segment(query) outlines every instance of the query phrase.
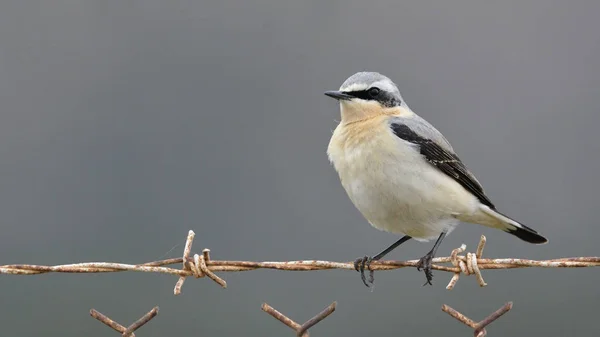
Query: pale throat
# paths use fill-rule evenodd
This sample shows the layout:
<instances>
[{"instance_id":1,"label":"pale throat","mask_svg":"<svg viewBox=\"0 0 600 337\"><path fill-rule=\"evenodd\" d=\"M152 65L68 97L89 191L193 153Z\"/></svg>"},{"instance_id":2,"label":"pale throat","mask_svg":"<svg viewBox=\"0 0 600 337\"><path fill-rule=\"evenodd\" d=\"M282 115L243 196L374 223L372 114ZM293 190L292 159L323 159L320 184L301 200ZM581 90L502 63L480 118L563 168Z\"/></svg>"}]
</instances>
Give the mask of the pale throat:
<instances>
[{"instance_id":1,"label":"pale throat","mask_svg":"<svg viewBox=\"0 0 600 337\"><path fill-rule=\"evenodd\" d=\"M408 117L413 114L412 111L401 106L389 107L382 107L378 102L366 101L340 101L341 119L342 123L352 123L370 119L378 116L387 115L392 115L404 117Z\"/></svg>"}]
</instances>

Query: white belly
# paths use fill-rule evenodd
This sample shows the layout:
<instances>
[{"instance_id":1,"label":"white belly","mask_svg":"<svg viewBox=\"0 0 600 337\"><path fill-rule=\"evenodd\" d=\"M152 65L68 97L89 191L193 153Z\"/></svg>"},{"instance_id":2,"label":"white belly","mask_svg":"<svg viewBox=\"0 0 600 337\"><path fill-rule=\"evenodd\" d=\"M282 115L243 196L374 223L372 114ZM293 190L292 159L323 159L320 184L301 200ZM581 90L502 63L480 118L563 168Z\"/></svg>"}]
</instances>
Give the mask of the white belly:
<instances>
[{"instance_id":1,"label":"white belly","mask_svg":"<svg viewBox=\"0 0 600 337\"><path fill-rule=\"evenodd\" d=\"M478 201L460 185L424 160L416 147L396 137L386 139L384 134L381 138L359 143L360 146L335 149L329 148L330 158L339 174L343 186L354 205L375 228L394 233L408 235L418 240L429 240L435 238L444 230L451 231L458 223L456 215L474 212Z\"/></svg>"}]
</instances>

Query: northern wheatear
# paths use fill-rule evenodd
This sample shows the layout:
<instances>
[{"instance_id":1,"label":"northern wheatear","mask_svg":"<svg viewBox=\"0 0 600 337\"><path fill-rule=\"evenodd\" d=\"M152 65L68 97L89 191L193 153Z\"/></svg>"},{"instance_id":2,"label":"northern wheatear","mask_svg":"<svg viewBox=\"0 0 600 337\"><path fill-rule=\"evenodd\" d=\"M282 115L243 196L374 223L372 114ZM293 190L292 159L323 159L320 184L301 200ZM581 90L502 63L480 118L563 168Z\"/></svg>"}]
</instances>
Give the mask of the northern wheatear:
<instances>
[{"instance_id":1,"label":"northern wheatear","mask_svg":"<svg viewBox=\"0 0 600 337\"><path fill-rule=\"evenodd\" d=\"M422 242L437 239L432 249L420 259L418 270L424 269L428 284L432 281L431 261L444 237L461 221L478 224L502 230L530 243L539 244L546 243L547 239L534 230L500 213L485 194L481 185L456 155L451 145L438 130L412 111L403 100L397 87L389 78L374 72L359 72L348 78L337 91L329 91L324 94L339 101L341 112L341 121L334 131L328 147L327 154L339 176L344 189L355 206L375 229L405 235L389 247L373 257L366 256L355 260L355 269L360 272L364 284L369 286L365 279L364 270L372 261L380 259L404 242L412 238ZM369 282L373 282L372 271Z\"/></svg>"}]
</instances>

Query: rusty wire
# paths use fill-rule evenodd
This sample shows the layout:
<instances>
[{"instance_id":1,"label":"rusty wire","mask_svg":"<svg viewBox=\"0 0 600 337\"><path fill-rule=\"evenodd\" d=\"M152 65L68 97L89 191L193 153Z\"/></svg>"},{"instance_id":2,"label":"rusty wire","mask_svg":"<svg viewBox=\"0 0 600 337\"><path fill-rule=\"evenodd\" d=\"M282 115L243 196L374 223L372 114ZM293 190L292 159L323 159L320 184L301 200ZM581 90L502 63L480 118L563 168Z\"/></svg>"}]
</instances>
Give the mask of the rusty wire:
<instances>
[{"instance_id":1,"label":"rusty wire","mask_svg":"<svg viewBox=\"0 0 600 337\"><path fill-rule=\"evenodd\" d=\"M139 319L133 323L129 327L125 327L118 323L107 316L93 309L90 310L90 315L94 318L98 320L111 328L116 331L121 333L122 337L135 337L134 331L135 331L147 323L157 315L159 310L159 306L155 306L155 307Z\"/></svg>"},{"instance_id":2,"label":"rusty wire","mask_svg":"<svg viewBox=\"0 0 600 337\"><path fill-rule=\"evenodd\" d=\"M309 329L327 317L336 310L337 301L336 303L335 301L319 313L308 320L304 324L299 324L286 316L272 307L266 303L262 303L261 309L287 326L296 331L297 337L309 337L308 329Z\"/></svg>"},{"instance_id":3,"label":"rusty wire","mask_svg":"<svg viewBox=\"0 0 600 337\"><path fill-rule=\"evenodd\" d=\"M459 321L470 327L474 329L474 337L484 337L487 335L486 326L487 326L512 309L513 303L509 302L491 314L480 322L475 322L466 316L457 311L446 304L442 305L442 310Z\"/></svg>"},{"instance_id":4,"label":"rusty wire","mask_svg":"<svg viewBox=\"0 0 600 337\"><path fill-rule=\"evenodd\" d=\"M337 262L313 260L270 262L212 260L209 253L210 249L204 249L201 255L197 254L190 257L193 239L195 235L193 231L189 231L183 256L179 258L174 258L134 265L130 264L105 262L92 262L52 266L20 264L4 265L0 267L0 274L29 275L48 273L96 273L129 271L172 274L180 277L175 286L174 293L179 294L186 277L193 276L197 278L206 276L225 288L228 284L214 272L227 272L246 271L258 269L270 269L300 271L335 269L354 270L354 262ZM481 287L486 285L480 270L491 269L505 269L537 267L542 268L575 268L600 266L600 257L577 257L546 260L536 260L512 258L504 258L498 259L482 258L486 238L482 235L476 253L469 253L460 256L466 249L465 245L453 250L450 256L433 258L432 269L449 272L454 274L447 287L449 290L453 288L461 274L470 275L475 275ZM383 261L373 261L370 270L390 270L408 267L417 267L419 260L398 261L387 260ZM164 267L172 264L182 264L182 269ZM445 263L450 265L440 265Z\"/></svg>"}]
</instances>

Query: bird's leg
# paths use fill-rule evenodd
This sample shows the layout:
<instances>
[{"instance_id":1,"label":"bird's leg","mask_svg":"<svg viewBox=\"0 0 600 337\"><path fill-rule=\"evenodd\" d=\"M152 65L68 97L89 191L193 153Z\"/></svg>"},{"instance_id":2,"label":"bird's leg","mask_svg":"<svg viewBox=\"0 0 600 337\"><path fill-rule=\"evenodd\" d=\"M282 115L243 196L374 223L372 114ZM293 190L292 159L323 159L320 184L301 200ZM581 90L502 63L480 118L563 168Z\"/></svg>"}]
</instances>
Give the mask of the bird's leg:
<instances>
[{"instance_id":1,"label":"bird's leg","mask_svg":"<svg viewBox=\"0 0 600 337\"><path fill-rule=\"evenodd\" d=\"M369 283L373 284L374 280L374 271L370 269L371 262L379 260L403 243L407 241L412 238L410 236L406 235L375 256L374 257L366 256L359 258L354 261L354 266L355 270L361 272L361 278L365 286L369 287ZM369 280L368 284L366 280L364 272L365 267L370 270Z\"/></svg>"},{"instance_id":2,"label":"bird's leg","mask_svg":"<svg viewBox=\"0 0 600 337\"><path fill-rule=\"evenodd\" d=\"M436 254L437 250L447 233L445 230L439 236L434 245L432 249L424 256L420 259L417 265L417 270L420 271L423 269L426 277L426 282L423 286L427 284L432 285L431 281L433 277L432 270L432 260Z\"/></svg>"}]
</instances>

